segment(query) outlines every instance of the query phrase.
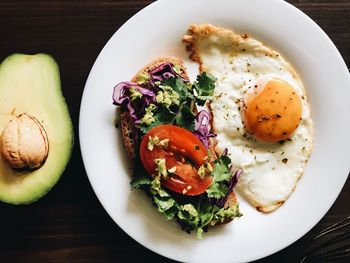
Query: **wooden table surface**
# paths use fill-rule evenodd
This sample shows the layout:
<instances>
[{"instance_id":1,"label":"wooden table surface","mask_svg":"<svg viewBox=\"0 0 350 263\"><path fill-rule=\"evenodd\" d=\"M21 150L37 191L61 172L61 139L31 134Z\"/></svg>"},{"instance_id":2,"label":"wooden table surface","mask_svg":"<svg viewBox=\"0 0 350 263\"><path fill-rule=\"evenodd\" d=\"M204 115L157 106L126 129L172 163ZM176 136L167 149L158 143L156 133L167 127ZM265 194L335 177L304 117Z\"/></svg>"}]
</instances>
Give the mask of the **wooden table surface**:
<instances>
[{"instance_id":1,"label":"wooden table surface","mask_svg":"<svg viewBox=\"0 0 350 263\"><path fill-rule=\"evenodd\" d=\"M23 0L11 1L1 0L0 5L0 60L13 52L30 53L47 52L55 57L60 67L63 91L68 104L75 129L75 144L71 160L59 183L43 198L36 203L26 206L15 206L0 204L0 262L122 262L140 260L163 262L168 260L142 247L121 230L106 213L96 197L88 181L80 153L78 131L79 108L84 85L90 70L101 49L116 30L134 14L153 1L119 0L77 0L29 1ZM291 0L290 2L311 17L329 36L338 48L346 63L350 65L350 0L329 1L319 0ZM305 236L287 248L259 262L295 262L310 247L310 238L326 227L350 214L350 184L348 180L337 200L322 220Z\"/></svg>"}]
</instances>

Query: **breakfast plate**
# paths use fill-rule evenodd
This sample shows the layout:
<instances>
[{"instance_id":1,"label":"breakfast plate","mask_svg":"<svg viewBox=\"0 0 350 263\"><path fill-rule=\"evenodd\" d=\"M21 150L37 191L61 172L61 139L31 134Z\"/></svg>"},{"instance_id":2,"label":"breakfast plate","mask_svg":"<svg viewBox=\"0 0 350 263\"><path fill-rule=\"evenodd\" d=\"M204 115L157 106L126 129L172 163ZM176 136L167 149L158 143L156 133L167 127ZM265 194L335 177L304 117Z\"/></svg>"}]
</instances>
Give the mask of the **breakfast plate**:
<instances>
[{"instance_id":1,"label":"breakfast plate","mask_svg":"<svg viewBox=\"0 0 350 263\"><path fill-rule=\"evenodd\" d=\"M350 145L350 118L349 114L350 78L345 63L334 45L324 32L307 16L286 2L278 0L261 1L257 0L233 1L228 0L208 1L199 0L185 1L160 0L148 6L134 16L121 27L108 42L99 55L90 73L85 87L81 105L79 131L82 156L90 182L100 202L111 217L128 235L147 248L166 257L179 261L196 262L238 262L255 260L267 256L280 250L294 242L310 230L325 214L332 205L343 187L350 169L350 165L347 159L347 152ZM260 213L239 195L240 207L243 216L232 223L211 229L201 240L182 231L175 222L167 221L154 208L144 194L138 191L130 191L130 165L124 151L120 132L115 126L117 113L112 103L112 89L118 82L131 79L138 70L155 58L170 55L183 58L192 79L198 72L198 65L190 61L184 44L180 41L191 23L209 23L227 28L239 33L248 33L279 52L292 63L298 72L306 88L310 102L315 133L315 146L305 171L295 190L286 203L277 210L268 214Z\"/></svg>"}]
</instances>

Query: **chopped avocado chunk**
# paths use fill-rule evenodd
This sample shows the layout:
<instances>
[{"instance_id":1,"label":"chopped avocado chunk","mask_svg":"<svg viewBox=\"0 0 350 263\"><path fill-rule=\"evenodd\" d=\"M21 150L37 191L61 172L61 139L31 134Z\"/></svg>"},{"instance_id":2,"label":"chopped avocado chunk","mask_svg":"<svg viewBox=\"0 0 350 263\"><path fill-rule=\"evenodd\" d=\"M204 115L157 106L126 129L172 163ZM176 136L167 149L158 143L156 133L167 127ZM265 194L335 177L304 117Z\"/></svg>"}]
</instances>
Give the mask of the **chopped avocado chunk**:
<instances>
[{"instance_id":1,"label":"chopped avocado chunk","mask_svg":"<svg viewBox=\"0 0 350 263\"><path fill-rule=\"evenodd\" d=\"M69 160L73 145L73 128L67 105L62 93L58 66L53 58L46 54L27 55L21 54L13 54L5 59L0 66L0 112L9 114L0 116L0 132L2 132L7 124L15 117L9 113L17 115L25 113L35 117L43 127L47 133L49 149L47 158L42 166L36 169L24 170L17 170L10 168L1 158L0 163L0 201L13 204L27 204L35 201L44 195L56 184L64 170Z\"/></svg>"},{"instance_id":2,"label":"chopped avocado chunk","mask_svg":"<svg viewBox=\"0 0 350 263\"><path fill-rule=\"evenodd\" d=\"M176 171L176 166L173 167L169 169L168 168L168 173L173 173L173 175Z\"/></svg>"},{"instance_id":3,"label":"chopped avocado chunk","mask_svg":"<svg viewBox=\"0 0 350 263\"><path fill-rule=\"evenodd\" d=\"M178 74L181 75L182 71L181 73L181 66L179 64L175 64L173 67L174 71Z\"/></svg>"},{"instance_id":4,"label":"chopped avocado chunk","mask_svg":"<svg viewBox=\"0 0 350 263\"><path fill-rule=\"evenodd\" d=\"M166 168L165 159L163 158L161 159L155 159L156 167L157 165L156 170L157 174L161 176L164 179L166 179L168 175L167 169Z\"/></svg>"},{"instance_id":5,"label":"chopped avocado chunk","mask_svg":"<svg viewBox=\"0 0 350 263\"><path fill-rule=\"evenodd\" d=\"M149 104L147 108L145 109L145 113L141 120L141 124L148 126L152 124L155 120L154 116L154 112L157 108L157 106L156 105L152 103L153 104Z\"/></svg>"},{"instance_id":6,"label":"chopped avocado chunk","mask_svg":"<svg viewBox=\"0 0 350 263\"><path fill-rule=\"evenodd\" d=\"M161 104L168 108L169 107L174 104L175 105L179 105L180 101L179 100L179 96L177 92L173 90L170 86L165 85L160 85L161 90L157 92L157 94L156 99L157 103Z\"/></svg>"},{"instance_id":7,"label":"chopped avocado chunk","mask_svg":"<svg viewBox=\"0 0 350 263\"><path fill-rule=\"evenodd\" d=\"M210 172L214 171L213 170L213 168L211 164L207 162L207 163L204 164L206 169Z\"/></svg>"},{"instance_id":8,"label":"chopped avocado chunk","mask_svg":"<svg viewBox=\"0 0 350 263\"><path fill-rule=\"evenodd\" d=\"M150 189L151 193L156 196L157 195L159 195L159 197L170 197L168 193L161 187L161 177L160 175L156 175L151 182Z\"/></svg>"},{"instance_id":9,"label":"chopped avocado chunk","mask_svg":"<svg viewBox=\"0 0 350 263\"><path fill-rule=\"evenodd\" d=\"M202 166L200 166L198 170L198 174L202 180L204 178L206 171L205 167L204 166L203 164Z\"/></svg>"},{"instance_id":10,"label":"chopped avocado chunk","mask_svg":"<svg viewBox=\"0 0 350 263\"><path fill-rule=\"evenodd\" d=\"M233 207L225 208L221 208L213 215L213 219L211 223L212 226L218 222L222 223L226 220L224 219L238 217L242 216L241 212L240 214L238 203L236 203Z\"/></svg>"},{"instance_id":11,"label":"chopped avocado chunk","mask_svg":"<svg viewBox=\"0 0 350 263\"><path fill-rule=\"evenodd\" d=\"M155 144L156 146L159 142L159 140L158 136L155 135L154 137L150 136L149 135L149 140L148 142L147 147L149 151L153 151Z\"/></svg>"},{"instance_id":12,"label":"chopped avocado chunk","mask_svg":"<svg viewBox=\"0 0 350 263\"><path fill-rule=\"evenodd\" d=\"M199 167L198 171L198 175L199 175L201 179L203 179L205 175L209 174L213 171L213 167L212 166L209 162L207 162L205 163Z\"/></svg>"},{"instance_id":13,"label":"chopped avocado chunk","mask_svg":"<svg viewBox=\"0 0 350 263\"><path fill-rule=\"evenodd\" d=\"M151 191L153 195L157 195L159 192L160 190L161 192L161 187L160 176L155 176L153 180L151 182L150 191Z\"/></svg>"},{"instance_id":14,"label":"chopped avocado chunk","mask_svg":"<svg viewBox=\"0 0 350 263\"><path fill-rule=\"evenodd\" d=\"M150 136L149 137L148 145L147 146L148 150L152 151L154 148L154 146L157 146L163 148L163 149L167 149L168 147L169 139L165 139L161 140L155 135L154 137Z\"/></svg>"},{"instance_id":15,"label":"chopped avocado chunk","mask_svg":"<svg viewBox=\"0 0 350 263\"><path fill-rule=\"evenodd\" d=\"M156 145L163 148L166 149L168 148L169 140L170 139L164 139L160 141L158 141L160 142Z\"/></svg>"},{"instance_id":16,"label":"chopped avocado chunk","mask_svg":"<svg viewBox=\"0 0 350 263\"><path fill-rule=\"evenodd\" d=\"M137 99L142 98L142 93L137 90L138 89L134 87L130 87L129 92L130 90L130 95L131 101L135 101Z\"/></svg>"},{"instance_id":17,"label":"chopped avocado chunk","mask_svg":"<svg viewBox=\"0 0 350 263\"><path fill-rule=\"evenodd\" d=\"M140 86L141 85L149 81L150 79L150 78L149 74L145 73L142 73L138 75L137 82Z\"/></svg>"}]
</instances>

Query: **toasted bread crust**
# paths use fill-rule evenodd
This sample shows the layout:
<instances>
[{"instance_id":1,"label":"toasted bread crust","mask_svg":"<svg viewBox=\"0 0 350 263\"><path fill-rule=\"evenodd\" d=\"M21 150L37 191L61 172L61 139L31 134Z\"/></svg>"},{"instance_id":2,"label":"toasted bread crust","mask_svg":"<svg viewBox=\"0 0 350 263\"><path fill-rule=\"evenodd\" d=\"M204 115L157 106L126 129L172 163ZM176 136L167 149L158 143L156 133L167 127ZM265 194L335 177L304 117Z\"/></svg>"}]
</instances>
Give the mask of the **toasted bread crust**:
<instances>
[{"instance_id":1,"label":"toasted bread crust","mask_svg":"<svg viewBox=\"0 0 350 263\"><path fill-rule=\"evenodd\" d=\"M133 138L134 138L134 133L135 131L132 125L132 120L128 112L121 112L120 115L120 120L121 134L122 136L125 149L130 159L133 160L136 156L135 146Z\"/></svg>"},{"instance_id":2,"label":"toasted bread crust","mask_svg":"<svg viewBox=\"0 0 350 263\"><path fill-rule=\"evenodd\" d=\"M180 74L184 79L189 80L186 69L183 63L183 60L179 58L168 56L170 57L166 57L158 58L154 60L150 63L148 64L144 67L133 77L131 81L136 82L139 75L144 73L148 73L162 64L166 63L170 63L174 65L178 65L180 66L181 74Z\"/></svg>"}]
</instances>

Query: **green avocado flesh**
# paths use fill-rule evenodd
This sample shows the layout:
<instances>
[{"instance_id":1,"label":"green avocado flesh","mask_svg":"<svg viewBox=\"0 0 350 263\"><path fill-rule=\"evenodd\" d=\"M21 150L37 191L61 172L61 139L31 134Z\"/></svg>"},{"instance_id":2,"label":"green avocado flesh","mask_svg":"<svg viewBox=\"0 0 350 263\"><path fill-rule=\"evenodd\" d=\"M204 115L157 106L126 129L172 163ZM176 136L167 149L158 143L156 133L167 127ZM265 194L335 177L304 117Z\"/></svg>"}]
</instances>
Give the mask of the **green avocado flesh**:
<instances>
[{"instance_id":1,"label":"green avocado flesh","mask_svg":"<svg viewBox=\"0 0 350 263\"><path fill-rule=\"evenodd\" d=\"M73 128L67 105L62 93L58 66L53 58L46 54L27 55L23 54L13 54L5 59L0 66L0 134L14 116L24 113L34 116L42 125L46 131L49 142L49 149L48 156L45 163L39 169L26 171L17 171L10 168L1 158L0 163L0 201L13 204L27 204L35 201L41 197L49 191L59 179L65 168L69 160L73 144Z\"/></svg>"}]
</instances>

